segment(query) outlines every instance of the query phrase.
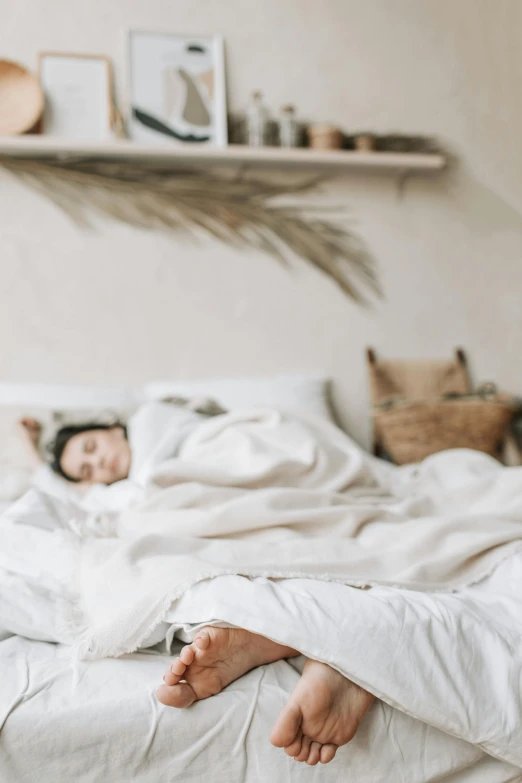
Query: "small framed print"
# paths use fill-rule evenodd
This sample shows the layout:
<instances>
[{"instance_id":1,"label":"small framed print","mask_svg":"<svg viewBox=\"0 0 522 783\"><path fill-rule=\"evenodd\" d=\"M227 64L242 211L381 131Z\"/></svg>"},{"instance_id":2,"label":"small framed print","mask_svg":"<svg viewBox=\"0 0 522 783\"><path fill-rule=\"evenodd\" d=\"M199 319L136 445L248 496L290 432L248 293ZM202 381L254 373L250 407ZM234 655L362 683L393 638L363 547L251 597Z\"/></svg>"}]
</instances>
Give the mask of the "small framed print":
<instances>
[{"instance_id":1,"label":"small framed print","mask_svg":"<svg viewBox=\"0 0 522 783\"><path fill-rule=\"evenodd\" d=\"M105 140L111 137L113 121L112 78L110 60L104 56L45 52L39 54L39 65L40 79L45 96L45 105L42 123L42 134L71 139L94 140Z\"/></svg>"},{"instance_id":2,"label":"small framed print","mask_svg":"<svg viewBox=\"0 0 522 783\"><path fill-rule=\"evenodd\" d=\"M130 93L131 110L128 125L130 138L144 144L207 144L219 146L227 146L227 125L224 50L223 39L219 36L192 36L162 33L131 31L129 35Z\"/></svg>"}]
</instances>

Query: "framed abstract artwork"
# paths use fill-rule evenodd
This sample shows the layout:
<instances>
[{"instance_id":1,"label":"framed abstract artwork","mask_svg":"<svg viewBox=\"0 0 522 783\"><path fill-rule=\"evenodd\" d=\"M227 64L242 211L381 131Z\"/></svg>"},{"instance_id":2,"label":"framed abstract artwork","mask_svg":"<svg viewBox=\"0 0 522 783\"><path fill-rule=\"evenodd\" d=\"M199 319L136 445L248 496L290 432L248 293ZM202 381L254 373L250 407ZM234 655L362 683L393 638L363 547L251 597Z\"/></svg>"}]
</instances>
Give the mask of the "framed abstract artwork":
<instances>
[{"instance_id":1,"label":"framed abstract artwork","mask_svg":"<svg viewBox=\"0 0 522 783\"><path fill-rule=\"evenodd\" d=\"M207 144L222 146L227 145L227 121L224 52L223 39L219 36L193 36L135 31L129 31L130 82L130 114L128 128L130 139L145 144Z\"/></svg>"}]
</instances>

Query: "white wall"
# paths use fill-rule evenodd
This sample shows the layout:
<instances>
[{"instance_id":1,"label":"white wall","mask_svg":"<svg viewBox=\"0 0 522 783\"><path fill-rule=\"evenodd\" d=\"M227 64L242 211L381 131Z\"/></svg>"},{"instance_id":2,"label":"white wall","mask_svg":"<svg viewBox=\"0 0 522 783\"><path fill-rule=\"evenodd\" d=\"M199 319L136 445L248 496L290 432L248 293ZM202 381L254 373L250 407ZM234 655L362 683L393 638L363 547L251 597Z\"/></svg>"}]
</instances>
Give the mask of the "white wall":
<instances>
[{"instance_id":1,"label":"white wall","mask_svg":"<svg viewBox=\"0 0 522 783\"><path fill-rule=\"evenodd\" d=\"M55 208L2 174L0 178L0 380L21 381L134 383L158 377L278 373L323 369L333 376L344 423L361 440L367 436L367 396L363 348L372 343L386 355L419 357L446 356L457 343L469 349L477 379L495 379L515 392L522 388L522 149L520 142L522 127L522 4L515 0L303 0L231 0L184 3L161 0L1 0L2 55L34 67L39 49L106 53L114 59L120 96L124 85L124 32L127 27L222 34L226 37L230 107L242 108L252 88L261 87L272 106L294 101L304 117L335 122L347 128L434 134L447 142L460 158L460 169L445 177L415 177L401 200L391 177L350 176L337 181L324 196L329 201L349 207L379 262L387 300L372 311L359 310L320 275L299 265L292 276L262 255L239 253L211 242L197 246L112 225L97 234L81 234Z\"/></svg>"}]
</instances>

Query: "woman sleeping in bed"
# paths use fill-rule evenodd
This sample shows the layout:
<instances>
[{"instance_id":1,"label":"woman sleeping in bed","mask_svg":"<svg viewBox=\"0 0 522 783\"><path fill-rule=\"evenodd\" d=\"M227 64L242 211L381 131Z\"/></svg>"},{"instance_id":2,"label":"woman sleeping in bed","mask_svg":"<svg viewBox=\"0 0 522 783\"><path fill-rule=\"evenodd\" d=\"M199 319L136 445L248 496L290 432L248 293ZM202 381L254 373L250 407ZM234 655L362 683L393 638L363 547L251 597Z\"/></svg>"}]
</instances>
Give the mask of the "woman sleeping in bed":
<instances>
[{"instance_id":1,"label":"woman sleeping in bed","mask_svg":"<svg viewBox=\"0 0 522 783\"><path fill-rule=\"evenodd\" d=\"M126 428L120 424L109 425L86 423L86 424L63 427L57 434L51 448L52 457L51 468L63 478L74 483L103 484L107 485L128 478L131 460L131 450L127 437ZM41 425L35 419L25 418L19 421L21 434L32 453L32 461L35 467L42 463L38 447L41 431Z\"/></svg>"},{"instance_id":2,"label":"woman sleeping in bed","mask_svg":"<svg viewBox=\"0 0 522 783\"><path fill-rule=\"evenodd\" d=\"M226 413L217 403L209 399L188 401L181 398L173 398L160 402L148 403L140 407L126 425L118 421L110 425L91 422L61 427L50 446L52 470L68 481L83 485L101 484L110 485L128 478L145 481L153 468L161 462L174 456L185 436L206 417ZM38 446L42 429L39 422L30 418L22 418L19 423L19 431L29 450L32 462L37 468L42 462Z\"/></svg>"},{"instance_id":3,"label":"woman sleeping in bed","mask_svg":"<svg viewBox=\"0 0 522 783\"><path fill-rule=\"evenodd\" d=\"M68 481L76 482L95 483L109 485L128 478L131 464L131 448L128 440L126 427L116 422L113 426L92 424L69 426L60 429L52 445L52 469Z\"/></svg>"},{"instance_id":4,"label":"woman sleeping in bed","mask_svg":"<svg viewBox=\"0 0 522 783\"><path fill-rule=\"evenodd\" d=\"M168 403L156 403L143 406L130 420L127 427L122 424L102 425L93 423L64 427L58 432L52 447L52 469L64 478L79 485L105 484L109 485L128 478L145 481L155 466L175 455L184 438L205 418L204 414ZM283 709L272 731L271 742L296 760L311 765L327 763L333 759L338 748L352 739L360 722L374 701L373 696L324 663L308 659L301 678L287 705ZM199 632L191 645L185 646L164 677L165 684L158 689L158 698L163 704L178 708L190 707L195 701L215 695L232 682L253 668L300 654L295 650L243 629L206 627ZM41 426L31 418L20 421L21 432L33 455L35 467L40 460L38 449Z\"/></svg>"},{"instance_id":5,"label":"woman sleeping in bed","mask_svg":"<svg viewBox=\"0 0 522 783\"><path fill-rule=\"evenodd\" d=\"M312 766L332 761L338 748L353 739L360 722L374 701L373 696L324 663L307 659L302 675L289 701L280 713L270 737L271 742L296 760ZM196 701L216 695L232 682L258 666L299 655L298 651L243 629L205 627L197 634L193 643L184 647L163 678L165 683L157 692L158 699L165 705L177 708L188 708ZM131 468L132 452L124 425L103 426L90 424L60 429L54 442L52 467L61 476L73 482L112 484L128 477ZM25 419L20 423L26 439L36 453L41 428L35 420Z\"/></svg>"}]
</instances>

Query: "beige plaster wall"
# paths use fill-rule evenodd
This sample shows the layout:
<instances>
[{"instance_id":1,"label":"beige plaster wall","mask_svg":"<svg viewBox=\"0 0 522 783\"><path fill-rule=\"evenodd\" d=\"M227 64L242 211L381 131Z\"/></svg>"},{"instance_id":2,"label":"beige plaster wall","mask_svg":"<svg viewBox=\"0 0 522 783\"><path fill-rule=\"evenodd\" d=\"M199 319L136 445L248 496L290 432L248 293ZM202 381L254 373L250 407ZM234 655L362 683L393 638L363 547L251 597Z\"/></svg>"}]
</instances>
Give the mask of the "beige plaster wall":
<instances>
[{"instance_id":1,"label":"beige plaster wall","mask_svg":"<svg viewBox=\"0 0 522 783\"><path fill-rule=\"evenodd\" d=\"M272 107L294 101L303 116L344 126L436 134L454 150L461 163L449 176L412 178L401 200L391 177L348 176L330 186L322 198L350 209L379 262L387 300L371 311L359 310L318 274L299 265L292 276L263 255L240 253L211 242L195 245L112 225L93 235L81 233L50 205L4 175L0 175L0 380L19 381L138 383L152 378L256 374L324 370L335 378L335 396L344 423L359 440L367 439L367 393L362 349L370 343L389 356L445 356L458 343L468 348L478 380L493 378L515 392L522 389L522 154L519 140L522 132L522 4L514 0L264 0L173 2L166 0L0 0L2 55L34 67L38 50L100 52L113 57L120 96L125 87L125 31L128 27L223 34L226 40L230 108L242 109L252 88L261 87Z\"/></svg>"}]
</instances>

